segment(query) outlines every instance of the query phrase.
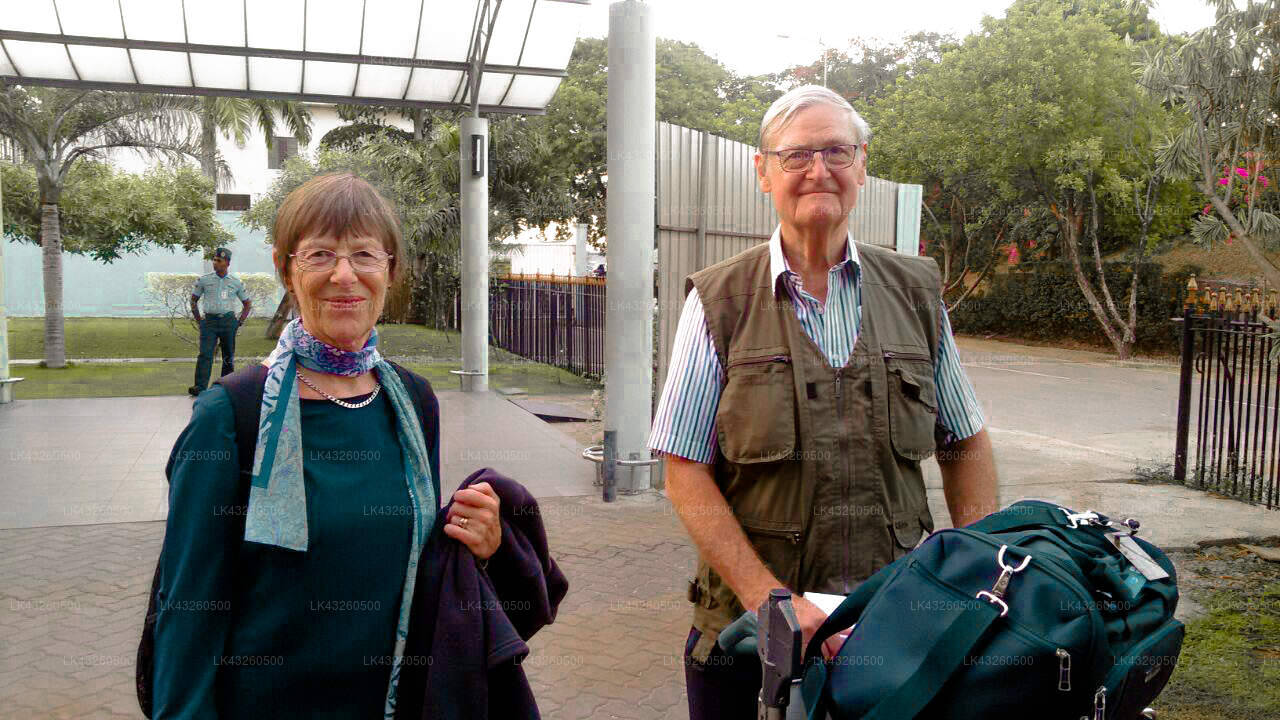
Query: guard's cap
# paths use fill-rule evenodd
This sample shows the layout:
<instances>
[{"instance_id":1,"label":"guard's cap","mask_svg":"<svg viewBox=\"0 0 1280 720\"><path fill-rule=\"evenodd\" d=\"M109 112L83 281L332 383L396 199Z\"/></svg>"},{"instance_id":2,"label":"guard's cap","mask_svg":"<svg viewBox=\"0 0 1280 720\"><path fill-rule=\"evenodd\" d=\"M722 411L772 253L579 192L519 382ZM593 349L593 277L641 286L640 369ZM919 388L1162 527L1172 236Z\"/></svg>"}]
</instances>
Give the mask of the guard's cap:
<instances>
[{"instance_id":1,"label":"guard's cap","mask_svg":"<svg viewBox=\"0 0 1280 720\"><path fill-rule=\"evenodd\" d=\"M231 261L231 251L224 247L220 247L215 250L213 255L214 259L222 259L227 261Z\"/></svg>"}]
</instances>

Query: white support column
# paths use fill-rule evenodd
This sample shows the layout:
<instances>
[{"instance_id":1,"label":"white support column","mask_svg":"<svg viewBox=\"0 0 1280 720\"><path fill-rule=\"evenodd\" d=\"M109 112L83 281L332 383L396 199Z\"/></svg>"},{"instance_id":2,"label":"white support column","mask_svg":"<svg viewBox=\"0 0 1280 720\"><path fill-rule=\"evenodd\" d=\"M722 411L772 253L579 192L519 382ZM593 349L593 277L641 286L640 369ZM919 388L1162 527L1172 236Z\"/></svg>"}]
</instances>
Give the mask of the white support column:
<instances>
[{"instance_id":1,"label":"white support column","mask_svg":"<svg viewBox=\"0 0 1280 720\"><path fill-rule=\"evenodd\" d=\"M610 5L608 56L607 141L608 174L607 215L607 294L605 355L607 375L606 386L605 438L614 442L617 461L649 458L645 442L651 424L654 292L655 162L656 91L655 86L655 44L651 5L634 0L624 0ZM638 490L650 487L650 466L616 467L617 488Z\"/></svg>"},{"instance_id":2,"label":"white support column","mask_svg":"<svg viewBox=\"0 0 1280 720\"><path fill-rule=\"evenodd\" d=\"M488 366L487 343L489 323L488 313L489 265L488 232L488 119L468 116L462 118L459 125L460 149L461 276L462 286L462 361L461 386L464 391L483 392L488 390Z\"/></svg>"},{"instance_id":3,"label":"white support column","mask_svg":"<svg viewBox=\"0 0 1280 720\"><path fill-rule=\"evenodd\" d=\"M5 278L4 257L5 241L3 231L3 194L2 179L0 179L0 404L5 404L13 401L13 386L14 382L10 377L7 322L4 299Z\"/></svg>"},{"instance_id":4,"label":"white support column","mask_svg":"<svg viewBox=\"0 0 1280 720\"><path fill-rule=\"evenodd\" d=\"M584 223L577 223L575 230L575 246L574 255L573 276L580 277L587 275L590 270L587 258L587 238L589 226Z\"/></svg>"}]
</instances>

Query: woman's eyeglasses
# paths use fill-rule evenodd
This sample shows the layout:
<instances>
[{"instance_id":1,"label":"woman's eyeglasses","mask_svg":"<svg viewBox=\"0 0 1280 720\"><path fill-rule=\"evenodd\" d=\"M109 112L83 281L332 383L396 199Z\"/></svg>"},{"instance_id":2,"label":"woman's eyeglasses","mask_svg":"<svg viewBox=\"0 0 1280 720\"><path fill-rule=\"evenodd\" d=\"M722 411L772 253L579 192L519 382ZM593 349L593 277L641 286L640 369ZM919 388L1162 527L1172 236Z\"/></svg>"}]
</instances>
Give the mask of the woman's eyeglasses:
<instances>
[{"instance_id":1,"label":"woman's eyeglasses","mask_svg":"<svg viewBox=\"0 0 1280 720\"><path fill-rule=\"evenodd\" d=\"M288 255L296 258L301 268L306 271L327 271L335 268L339 258L347 258L355 272L366 273L379 272L386 269L389 261L394 256L383 251L377 250L363 250L344 255L330 250L314 249Z\"/></svg>"},{"instance_id":2,"label":"woman's eyeglasses","mask_svg":"<svg viewBox=\"0 0 1280 720\"><path fill-rule=\"evenodd\" d=\"M812 165L816 154L822 154L824 165L830 169L843 169L852 166L856 159L859 149L857 145L849 144L843 144L820 149L792 149L779 151L765 150L765 154L777 155L781 169L787 172L807 172Z\"/></svg>"}]
</instances>

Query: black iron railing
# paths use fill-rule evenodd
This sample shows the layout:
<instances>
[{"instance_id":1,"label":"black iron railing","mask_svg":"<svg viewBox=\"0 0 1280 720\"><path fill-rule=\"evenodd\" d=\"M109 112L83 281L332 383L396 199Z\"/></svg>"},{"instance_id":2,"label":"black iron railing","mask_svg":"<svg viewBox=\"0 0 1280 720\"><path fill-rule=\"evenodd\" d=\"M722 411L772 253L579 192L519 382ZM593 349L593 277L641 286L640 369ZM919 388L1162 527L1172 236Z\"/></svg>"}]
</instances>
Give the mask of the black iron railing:
<instances>
[{"instance_id":1,"label":"black iron railing","mask_svg":"<svg viewBox=\"0 0 1280 720\"><path fill-rule=\"evenodd\" d=\"M492 344L529 359L563 368L580 375L603 376L604 366L605 278L544 275L500 275L491 280L489 298L490 340Z\"/></svg>"},{"instance_id":2,"label":"black iron railing","mask_svg":"<svg viewBox=\"0 0 1280 720\"><path fill-rule=\"evenodd\" d=\"M1198 295L1193 276L1182 318L1182 347L1174 469L1174 480L1183 484L1280 509L1280 363L1271 361L1272 331L1266 321L1277 318L1277 292L1271 291L1265 301L1258 289L1205 289ZM1189 435L1194 425L1194 448Z\"/></svg>"}]
</instances>

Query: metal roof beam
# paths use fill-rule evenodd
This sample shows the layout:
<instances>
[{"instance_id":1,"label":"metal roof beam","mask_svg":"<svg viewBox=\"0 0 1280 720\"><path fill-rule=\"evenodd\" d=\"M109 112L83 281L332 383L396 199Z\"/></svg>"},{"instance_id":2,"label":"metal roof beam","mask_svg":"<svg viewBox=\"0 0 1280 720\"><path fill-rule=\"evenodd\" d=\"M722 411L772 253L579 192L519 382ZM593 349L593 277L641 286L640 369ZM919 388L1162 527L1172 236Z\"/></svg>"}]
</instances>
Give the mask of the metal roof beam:
<instances>
[{"instance_id":1,"label":"metal roof beam","mask_svg":"<svg viewBox=\"0 0 1280 720\"><path fill-rule=\"evenodd\" d=\"M9 40L70 45L79 45L201 54L225 55L356 64L450 70L468 72L471 68L468 61L451 61L351 54L264 48L139 40L135 39L69 35L7 30L0 30L0 40ZM567 71L555 68L502 65L484 65L482 72L517 74L567 78Z\"/></svg>"},{"instance_id":2,"label":"metal roof beam","mask_svg":"<svg viewBox=\"0 0 1280 720\"><path fill-rule=\"evenodd\" d=\"M350 104L393 107L454 110L470 110L469 103L418 101L391 98L355 97L344 95L335 95L308 93L293 93L215 88L201 88L95 81L36 78L28 76L10 76L19 84L123 92L171 94L175 95L220 96L305 102L328 104ZM491 105L479 105L479 112L536 115L546 115L546 108Z\"/></svg>"}]
</instances>

